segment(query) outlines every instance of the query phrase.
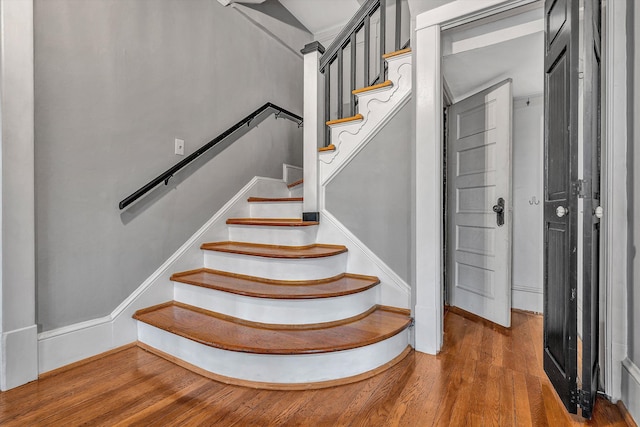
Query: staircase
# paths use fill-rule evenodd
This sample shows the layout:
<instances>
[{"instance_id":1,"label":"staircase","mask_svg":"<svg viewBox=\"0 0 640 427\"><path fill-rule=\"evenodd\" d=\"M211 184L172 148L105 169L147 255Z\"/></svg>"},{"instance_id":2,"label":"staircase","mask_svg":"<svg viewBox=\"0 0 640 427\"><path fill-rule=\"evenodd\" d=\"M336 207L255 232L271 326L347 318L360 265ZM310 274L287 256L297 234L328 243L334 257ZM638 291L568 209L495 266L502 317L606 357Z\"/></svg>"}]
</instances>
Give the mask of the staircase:
<instances>
[{"instance_id":1,"label":"staircase","mask_svg":"<svg viewBox=\"0 0 640 427\"><path fill-rule=\"evenodd\" d=\"M348 249L344 246L316 242L318 223L300 220L302 211L301 181L288 186L284 182L277 197L249 197L250 218L231 218L227 220L228 240L201 244L203 268L173 274L174 300L136 312L139 346L211 378L227 383L271 389L304 389L325 387L361 380L393 365L410 352L408 328L411 322L409 310L380 305L380 282L377 277L347 273Z\"/></svg>"}]
</instances>

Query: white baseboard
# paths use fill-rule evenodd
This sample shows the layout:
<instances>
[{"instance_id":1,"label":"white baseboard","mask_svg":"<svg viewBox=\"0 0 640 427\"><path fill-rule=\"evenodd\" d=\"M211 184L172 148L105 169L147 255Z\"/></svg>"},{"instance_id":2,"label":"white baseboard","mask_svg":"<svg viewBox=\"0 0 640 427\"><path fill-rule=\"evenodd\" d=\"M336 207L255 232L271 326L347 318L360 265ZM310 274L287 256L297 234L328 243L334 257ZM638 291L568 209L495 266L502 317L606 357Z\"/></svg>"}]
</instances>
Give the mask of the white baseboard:
<instances>
[{"instance_id":1,"label":"white baseboard","mask_svg":"<svg viewBox=\"0 0 640 427\"><path fill-rule=\"evenodd\" d=\"M640 423L640 368L633 361L626 357L622 362L622 400L625 406L636 423Z\"/></svg>"},{"instance_id":2,"label":"white baseboard","mask_svg":"<svg viewBox=\"0 0 640 427\"><path fill-rule=\"evenodd\" d=\"M543 313L543 295L542 290L514 285L512 288L512 308L539 313Z\"/></svg>"},{"instance_id":3,"label":"white baseboard","mask_svg":"<svg viewBox=\"0 0 640 427\"><path fill-rule=\"evenodd\" d=\"M249 205L246 198L255 194L258 186L261 191L272 186L275 192L283 187L283 180L259 177L255 177L216 213L124 301L108 316L83 322L44 332L37 335L38 359L35 363L38 373L44 373L121 346L137 340L137 324L131 317L137 310L173 299L173 288L170 277L173 273L202 267L204 258L200 245L205 241L227 240L228 236L226 221L228 217L249 217ZM37 354L33 352L24 354Z\"/></svg>"},{"instance_id":4,"label":"white baseboard","mask_svg":"<svg viewBox=\"0 0 640 427\"><path fill-rule=\"evenodd\" d=\"M37 340L37 324L27 327L3 333L1 336L2 342L1 346L2 350L0 357L1 366L0 371L0 388L2 392L38 379Z\"/></svg>"}]
</instances>

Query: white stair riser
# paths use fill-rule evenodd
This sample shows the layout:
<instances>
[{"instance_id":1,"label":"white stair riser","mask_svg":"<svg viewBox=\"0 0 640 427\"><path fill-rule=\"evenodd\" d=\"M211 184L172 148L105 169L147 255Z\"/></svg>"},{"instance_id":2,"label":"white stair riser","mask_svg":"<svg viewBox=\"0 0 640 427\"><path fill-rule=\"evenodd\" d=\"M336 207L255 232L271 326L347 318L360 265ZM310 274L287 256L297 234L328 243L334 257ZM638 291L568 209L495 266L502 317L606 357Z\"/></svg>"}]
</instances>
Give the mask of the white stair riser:
<instances>
[{"instance_id":1,"label":"white stair riser","mask_svg":"<svg viewBox=\"0 0 640 427\"><path fill-rule=\"evenodd\" d=\"M290 197L303 197L303 190L304 186L303 185L299 185L295 187L290 189Z\"/></svg>"},{"instance_id":2,"label":"white stair riser","mask_svg":"<svg viewBox=\"0 0 640 427\"><path fill-rule=\"evenodd\" d=\"M293 384L334 380L358 375L376 368L392 360L403 352L408 345L408 329L394 336L374 344L349 350L326 353L297 355L271 355L247 353L223 350L207 346L138 321L138 335L140 341L163 352L178 358L198 367L216 374L243 380L284 384Z\"/></svg>"},{"instance_id":3,"label":"white stair riser","mask_svg":"<svg viewBox=\"0 0 640 427\"><path fill-rule=\"evenodd\" d=\"M228 224L229 234L229 241L247 242L272 245L305 246L310 245L316 242L317 226L303 226L299 227L285 226L264 226L246 225Z\"/></svg>"},{"instance_id":4,"label":"white stair riser","mask_svg":"<svg viewBox=\"0 0 640 427\"><path fill-rule=\"evenodd\" d=\"M356 316L368 310L378 302L379 293L378 286L359 293L339 297L306 299L269 299L244 296L187 284L174 282L174 300L211 311L251 321L272 324L310 324L336 321Z\"/></svg>"},{"instance_id":5,"label":"white stair riser","mask_svg":"<svg viewBox=\"0 0 640 427\"><path fill-rule=\"evenodd\" d=\"M252 218L302 218L302 202L252 202L250 205L250 214Z\"/></svg>"},{"instance_id":6,"label":"white stair riser","mask_svg":"<svg viewBox=\"0 0 640 427\"><path fill-rule=\"evenodd\" d=\"M261 257L205 250L204 263L206 268L224 271L232 273L277 280L318 280L336 276L345 272L347 263L347 253L327 257L303 259L285 259Z\"/></svg>"}]
</instances>

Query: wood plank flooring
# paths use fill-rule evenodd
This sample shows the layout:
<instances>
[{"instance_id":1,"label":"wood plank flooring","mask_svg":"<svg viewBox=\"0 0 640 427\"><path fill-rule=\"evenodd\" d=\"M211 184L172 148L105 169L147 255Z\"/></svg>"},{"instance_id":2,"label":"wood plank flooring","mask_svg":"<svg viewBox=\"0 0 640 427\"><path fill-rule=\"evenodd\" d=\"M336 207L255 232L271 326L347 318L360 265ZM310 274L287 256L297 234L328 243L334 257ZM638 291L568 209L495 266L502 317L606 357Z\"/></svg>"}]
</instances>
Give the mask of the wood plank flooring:
<instances>
[{"instance_id":1,"label":"wood plank flooring","mask_svg":"<svg viewBox=\"0 0 640 427\"><path fill-rule=\"evenodd\" d=\"M542 318L514 312L511 331L501 332L449 312L445 319L445 347L437 357L414 352L392 368L370 379L349 385L310 391L266 391L226 385L209 380L138 348L131 348L0 394L0 425L7 426L278 426L492 426L627 426L617 406L603 400L597 402L593 419L587 423L567 415L542 371Z\"/></svg>"}]
</instances>

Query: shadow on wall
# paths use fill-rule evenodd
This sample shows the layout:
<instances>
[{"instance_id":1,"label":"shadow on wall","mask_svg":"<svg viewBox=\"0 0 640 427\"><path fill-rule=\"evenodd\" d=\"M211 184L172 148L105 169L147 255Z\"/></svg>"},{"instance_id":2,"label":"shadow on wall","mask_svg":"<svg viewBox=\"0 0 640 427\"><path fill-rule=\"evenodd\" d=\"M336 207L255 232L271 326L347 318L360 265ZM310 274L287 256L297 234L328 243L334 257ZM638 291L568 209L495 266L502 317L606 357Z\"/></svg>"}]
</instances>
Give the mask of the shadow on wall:
<instances>
[{"instance_id":1,"label":"shadow on wall","mask_svg":"<svg viewBox=\"0 0 640 427\"><path fill-rule=\"evenodd\" d=\"M277 0L267 0L261 4L245 4L245 6L269 16L283 23L307 32L309 31L298 19Z\"/></svg>"}]
</instances>

